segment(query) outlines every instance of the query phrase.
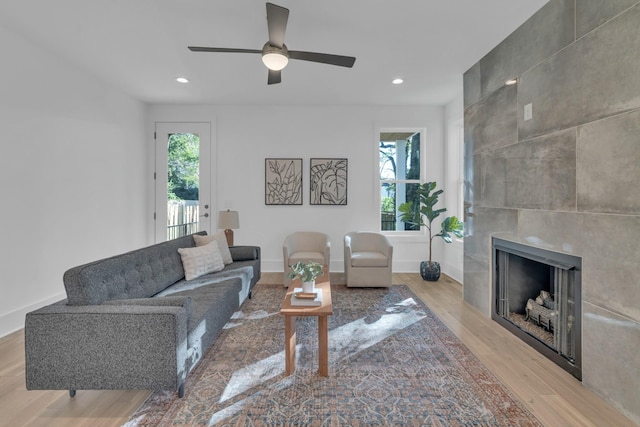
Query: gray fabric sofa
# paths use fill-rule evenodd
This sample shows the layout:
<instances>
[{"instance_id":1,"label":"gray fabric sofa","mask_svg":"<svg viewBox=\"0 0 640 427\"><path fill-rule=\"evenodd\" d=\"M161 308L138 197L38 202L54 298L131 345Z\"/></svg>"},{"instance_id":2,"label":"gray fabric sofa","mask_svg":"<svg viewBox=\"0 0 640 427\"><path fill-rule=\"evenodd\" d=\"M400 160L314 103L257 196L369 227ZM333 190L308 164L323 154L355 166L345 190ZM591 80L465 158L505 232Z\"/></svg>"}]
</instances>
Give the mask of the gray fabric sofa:
<instances>
[{"instance_id":1,"label":"gray fabric sofa","mask_svg":"<svg viewBox=\"0 0 640 427\"><path fill-rule=\"evenodd\" d=\"M77 390L126 389L177 390L180 397L184 395L184 383L187 376L219 334L223 327L251 292L260 277L260 248L256 246L230 246L233 263L226 265L223 271L210 273L190 281L185 281L181 257L176 249L195 246L193 236L187 236L69 269L63 276L67 299L28 313L25 320L26 386L28 390L69 390L72 397Z\"/></svg>"}]
</instances>

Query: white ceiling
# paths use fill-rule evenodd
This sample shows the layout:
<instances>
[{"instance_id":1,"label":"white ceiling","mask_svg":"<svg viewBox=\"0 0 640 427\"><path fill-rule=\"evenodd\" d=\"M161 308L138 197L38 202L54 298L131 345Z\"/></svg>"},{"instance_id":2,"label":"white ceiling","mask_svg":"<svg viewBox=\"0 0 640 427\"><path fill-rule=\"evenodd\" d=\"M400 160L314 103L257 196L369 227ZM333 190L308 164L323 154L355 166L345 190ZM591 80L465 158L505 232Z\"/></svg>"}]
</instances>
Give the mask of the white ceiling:
<instances>
[{"instance_id":1,"label":"white ceiling","mask_svg":"<svg viewBox=\"0 0 640 427\"><path fill-rule=\"evenodd\" d=\"M0 25L109 82L141 100L150 103L281 104L411 104L444 105L462 91L462 74L540 8L546 0L272 0L290 10L285 42L290 49L354 56L358 59L352 69L294 60L282 72L282 84L267 86L267 73L259 54L195 53L188 50L187 45L261 49L267 38L265 2L256 0L1 0L0 5ZM399 76L405 79L404 85L394 86L390 80ZM179 76L190 78L190 84L179 84L174 79Z\"/></svg>"}]
</instances>

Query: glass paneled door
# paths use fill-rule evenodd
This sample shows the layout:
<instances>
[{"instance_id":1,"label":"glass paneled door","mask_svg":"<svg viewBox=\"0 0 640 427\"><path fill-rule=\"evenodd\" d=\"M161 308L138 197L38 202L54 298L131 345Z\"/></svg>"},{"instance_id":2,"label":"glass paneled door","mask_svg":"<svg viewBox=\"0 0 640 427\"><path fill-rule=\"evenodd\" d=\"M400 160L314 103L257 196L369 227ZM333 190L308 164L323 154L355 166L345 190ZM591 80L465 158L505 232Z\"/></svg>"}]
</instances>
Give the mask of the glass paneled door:
<instances>
[{"instance_id":1,"label":"glass paneled door","mask_svg":"<svg viewBox=\"0 0 640 427\"><path fill-rule=\"evenodd\" d=\"M211 127L210 123L164 123L156 123L155 140L155 241L159 242L176 238L204 230L210 233L211 229Z\"/></svg>"}]
</instances>

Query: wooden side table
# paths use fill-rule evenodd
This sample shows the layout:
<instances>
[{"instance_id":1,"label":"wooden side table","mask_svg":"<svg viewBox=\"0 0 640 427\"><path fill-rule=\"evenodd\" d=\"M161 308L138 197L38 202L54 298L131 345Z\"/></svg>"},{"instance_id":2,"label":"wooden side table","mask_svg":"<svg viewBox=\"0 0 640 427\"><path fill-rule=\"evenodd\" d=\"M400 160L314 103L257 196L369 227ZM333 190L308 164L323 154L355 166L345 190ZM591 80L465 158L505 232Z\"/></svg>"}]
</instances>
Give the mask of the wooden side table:
<instances>
[{"instance_id":1,"label":"wooden side table","mask_svg":"<svg viewBox=\"0 0 640 427\"><path fill-rule=\"evenodd\" d=\"M330 283L328 273L317 278L315 287L323 292L322 299L322 304L319 306L291 306L291 298L294 288L300 288L301 284L299 279L294 280L289 287L281 307L280 314L285 315L285 369L286 375L290 375L295 371L296 347L296 317L301 316L318 316L319 375L324 376L328 376L328 316L332 315L332 304Z\"/></svg>"}]
</instances>

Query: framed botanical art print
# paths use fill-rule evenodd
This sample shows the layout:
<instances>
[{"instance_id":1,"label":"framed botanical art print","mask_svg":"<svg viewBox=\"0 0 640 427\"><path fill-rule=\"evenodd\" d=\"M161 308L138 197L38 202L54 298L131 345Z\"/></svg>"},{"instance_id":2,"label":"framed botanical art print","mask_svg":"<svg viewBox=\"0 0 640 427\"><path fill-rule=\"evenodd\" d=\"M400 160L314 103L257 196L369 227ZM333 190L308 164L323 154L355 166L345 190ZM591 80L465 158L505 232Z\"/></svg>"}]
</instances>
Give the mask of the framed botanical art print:
<instances>
[{"instance_id":1,"label":"framed botanical art print","mask_svg":"<svg viewBox=\"0 0 640 427\"><path fill-rule=\"evenodd\" d=\"M302 205L303 201L302 190L302 158L265 158L265 205Z\"/></svg>"},{"instance_id":2,"label":"framed botanical art print","mask_svg":"<svg viewBox=\"0 0 640 427\"><path fill-rule=\"evenodd\" d=\"M348 167L348 159L344 158L312 158L310 161L310 205L347 205L347 189Z\"/></svg>"}]
</instances>

